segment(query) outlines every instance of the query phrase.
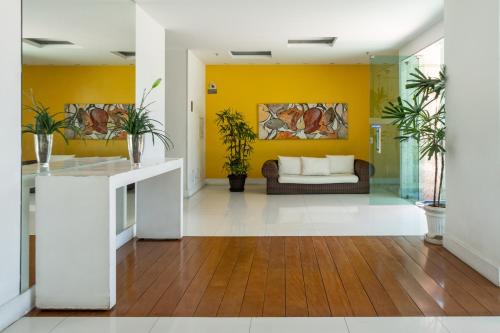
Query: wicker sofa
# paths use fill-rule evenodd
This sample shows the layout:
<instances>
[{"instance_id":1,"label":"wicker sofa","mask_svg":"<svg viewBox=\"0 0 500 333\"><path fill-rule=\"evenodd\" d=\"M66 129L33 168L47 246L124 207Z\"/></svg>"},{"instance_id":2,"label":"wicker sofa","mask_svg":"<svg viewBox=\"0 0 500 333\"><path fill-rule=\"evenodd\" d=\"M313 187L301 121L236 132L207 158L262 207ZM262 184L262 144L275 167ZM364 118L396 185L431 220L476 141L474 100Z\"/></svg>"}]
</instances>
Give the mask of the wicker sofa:
<instances>
[{"instance_id":1,"label":"wicker sofa","mask_svg":"<svg viewBox=\"0 0 500 333\"><path fill-rule=\"evenodd\" d=\"M267 180L267 194L358 194L369 193L369 179L372 169L370 165L367 161L356 159L354 163L354 173L360 180L356 183L342 183L320 184L308 184L286 183L282 183L278 182L279 174L278 160L269 160L264 163L262 167L262 174Z\"/></svg>"}]
</instances>

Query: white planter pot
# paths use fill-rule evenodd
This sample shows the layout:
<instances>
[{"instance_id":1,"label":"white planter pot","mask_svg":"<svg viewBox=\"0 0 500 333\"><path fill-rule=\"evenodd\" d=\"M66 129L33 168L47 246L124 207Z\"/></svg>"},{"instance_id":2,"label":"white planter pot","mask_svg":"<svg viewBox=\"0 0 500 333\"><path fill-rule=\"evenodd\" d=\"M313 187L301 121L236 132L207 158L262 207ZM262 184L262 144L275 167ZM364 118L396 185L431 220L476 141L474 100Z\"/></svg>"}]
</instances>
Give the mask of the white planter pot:
<instances>
[{"instance_id":1,"label":"white planter pot","mask_svg":"<svg viewBox=\"0 0 500 333\"><path fill-rule=\"evenodd\" d=\"M426 215L428 228L428 232L425 237L425 241L432 244L442 245L446 218L446 208L442 207L436 207L425 205L423 208Z\"/></svg>"}]
</instances>

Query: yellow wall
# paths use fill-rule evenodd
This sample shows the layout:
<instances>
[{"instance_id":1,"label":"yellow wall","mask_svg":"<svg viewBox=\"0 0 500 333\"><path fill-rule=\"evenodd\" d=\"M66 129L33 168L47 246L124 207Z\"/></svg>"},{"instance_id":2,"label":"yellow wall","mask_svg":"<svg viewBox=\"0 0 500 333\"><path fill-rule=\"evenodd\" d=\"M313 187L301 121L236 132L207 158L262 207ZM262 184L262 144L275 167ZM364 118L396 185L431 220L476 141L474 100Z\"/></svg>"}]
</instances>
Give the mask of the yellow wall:
<instances>
[{"instance_id":1,"label":"yellow wall","mask_svg":"<svg viewBox=\"0 0 500 333\"><path fill-rule=\"evenodd\" d=\"M215 123L215 113L225 108L231 108L242 112L250 125L257 131L257 103L298 103L343 102L348 104L348 112L349 131L347 140L257 140L254 145L255 149L251 162L249 177L261 177L261 166L267 159L275 159L277 155L298 156L323 156L327 154L353 154L358 158L368 160L369 153L369 66L365 65L211 65L206 67L206 83L214 82L217 86L217 94L206 94L206 178L219 178L227 176L222 168L226 150L220 141Z\"/></svg>"},{"instance_id":2,"label":"yellow wall","mask_svg":"<svg viewBox=\"0 0 500 333\"><path fill-rule=\"evenodd\" d=\"M23 92L27 93L32 89L35 96L41 103L50 108L51 112L55 113L64 111L64 105L71 103L134 103L135 97L135 66L23 66ZM56 134L54 140L53 154L75 154L79 156L110 156L114 155L127 156L127 145L125 140L115 141L110 140L108 144L103 140L69 140L69 146L65 144L62 138ZM35 159L33 144L33 138L31 134L23 134L23 160ZM31 113L23 111L23 124L31 123L33 118ZM27 104L29 100L25 97L22 104Z\"/></svg>"}]
</instances>

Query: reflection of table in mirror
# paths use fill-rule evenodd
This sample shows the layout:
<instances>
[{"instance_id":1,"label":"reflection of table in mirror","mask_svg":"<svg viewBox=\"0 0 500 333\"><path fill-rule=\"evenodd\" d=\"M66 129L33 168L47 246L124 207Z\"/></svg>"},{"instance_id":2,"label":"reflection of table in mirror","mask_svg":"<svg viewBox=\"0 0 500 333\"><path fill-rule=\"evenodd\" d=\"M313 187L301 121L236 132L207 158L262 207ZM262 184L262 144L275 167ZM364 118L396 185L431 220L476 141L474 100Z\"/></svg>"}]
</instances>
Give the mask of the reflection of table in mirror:
<instances>
[{"instance_id":1,"label":"reflection of table in mirror","mask_svg":"<svg viewBox=\"0 0 500 333\"><path fill-rule=\"evenodd\" d=\"M57 171L37 176L36 181L37 220L36 263L37 286L36 291L36 306L42 309L110 309L116 304L116 246L117 190L129 184L136 183L135 204L135 219L138 238L159 239L182 239L183 192L182 183L182 159L163 158L158 160L144 161L140 167L133 167L129 161L117 161L78 169Z\"/></svg>"},{"instance_id":2,"label":"reflection of table in mirror","mask_svg":"<svg viewBox=\"0 0 500 333\"><path fill-rule=\"evenodd\" d=\"M27 164L22 166L22 191L21 214L21 291L25 291L31 286L30 279L30 271L29 267L30 259L29 251L30 235L34 235L34 229L35 221L31 221L31 228L30 225L30 190L35 188L35 179L38 174L46 174L53 171L82 168L103 163L108 163L115 160L124 159L118 156L108 157L87 157L75 158L74 155L54 155L48 168L41 168L37 163ZM126 197L121 200L125 203ZM126 195L125 190L122 195Z\"/></svg>"}]
</instances>

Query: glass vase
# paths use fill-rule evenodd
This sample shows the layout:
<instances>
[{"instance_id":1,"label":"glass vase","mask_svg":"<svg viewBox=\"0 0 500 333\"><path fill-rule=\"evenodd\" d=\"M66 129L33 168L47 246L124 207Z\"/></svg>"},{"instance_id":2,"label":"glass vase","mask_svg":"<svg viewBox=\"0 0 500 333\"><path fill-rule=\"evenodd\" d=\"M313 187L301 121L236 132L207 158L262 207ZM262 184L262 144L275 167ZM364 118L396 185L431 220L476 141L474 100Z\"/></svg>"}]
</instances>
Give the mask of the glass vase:
<instances>
[{"instance_id":1,"label":"glass vase","mask_svg":"<svg viewBox=\"0 0 500 333\"><path fill-rule=\"evenodd\" d=\"M135 166L138 167L142 164L141 163L144 147L144 136L142 135L134 135L128 134L127 137L128 149L130 162Z\"/></svg>"},{"instance_id":2,"label":"glass vase","mask_svg":"<svg viewBox=\"0 0 500 333\"><path fill-rule=\"evenodd\" d=\"M53 140L53 134L34 134L34 145L36 157L39 166L44 167L48 167L49 165L52 150Z\"/></svg>"}]
</instances>

